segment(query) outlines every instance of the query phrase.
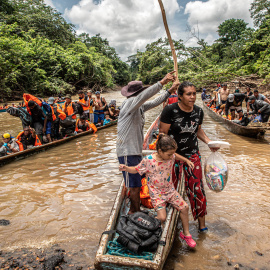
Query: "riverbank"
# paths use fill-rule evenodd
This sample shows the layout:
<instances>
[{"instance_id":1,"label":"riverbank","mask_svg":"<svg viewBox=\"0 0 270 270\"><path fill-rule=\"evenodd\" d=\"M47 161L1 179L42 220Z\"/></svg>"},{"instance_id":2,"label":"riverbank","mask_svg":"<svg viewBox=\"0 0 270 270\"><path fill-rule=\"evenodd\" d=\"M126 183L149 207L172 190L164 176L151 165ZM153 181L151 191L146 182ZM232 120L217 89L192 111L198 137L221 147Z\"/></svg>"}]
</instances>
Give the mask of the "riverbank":
<instances>
[{"instance_id":1,"label":"riverbank","mask_svg":"<svg viewBox=\"0 0 270 270\"><path fill-rule=\"evenodd\" d=\"M65 269L67 270L94 269L94 267L82 263L80 259L80 253L84 252L81 251L74 253L67 251L57 244L56 244L48 248L38 249L23 248L17 249L13 251L0 251L0 269L14 269L18 270L20 269L27 270L25 269L48 270L56 270Z\"/></svg>"},{"instance_id":2,"label":"riverbank","mask_svg":"<svg viewBox=\"0 0 270 270\"><path fill-rule=\"evenodd\" d=\"M232 91L236 89L239 89L242 93L246 92L246 87L250 87L252 90L256 89L260 92L259 93L263 94L267 97L270 97L270 84L265 84L263 79L259 77L255 74L252 74L252 75L237 77L229 81L223 82L219 82L220 84L225 83L227 83L228 89ZM217 88L217 84L216 83L212 83L205 86L208 92L212 92Z\"/></svg>"}]
</instances>

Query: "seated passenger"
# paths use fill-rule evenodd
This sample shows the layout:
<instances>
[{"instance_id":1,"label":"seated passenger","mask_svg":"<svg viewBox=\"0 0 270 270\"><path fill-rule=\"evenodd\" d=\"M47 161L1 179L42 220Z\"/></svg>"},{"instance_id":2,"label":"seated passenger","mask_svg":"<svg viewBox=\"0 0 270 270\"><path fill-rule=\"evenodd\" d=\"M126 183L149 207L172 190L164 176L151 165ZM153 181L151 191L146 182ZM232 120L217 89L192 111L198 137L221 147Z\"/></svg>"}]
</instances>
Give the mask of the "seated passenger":
<instances>
[{"instance_id":1,"label":"seated passenger","mask_svg":"<svg viewBox=\"0 0 270 270\"><path fill-rule=\"evenodd\" d=\"M106 114L105 116L105 120L103 122L103 126L105 126L105 125L110 123L112 120L113 119L111 119L109 114Z\"/></svg>"},{"instance_id":2,"label":"seated passenger","mask_svg":"<svg viewBox=\"0 0 270 270\"><path fill-rule=\"evenodd\" d=\"M85 115L80 116L80 119L77 120L75 130L78 134L79 133L86 131L93 130L93 132L94 134L97 130L96 126L92 123L91 123L87 120L87 116Z\"/></svg>"},{"instance_id":3,"label":"seated passenger","mask_svg":"<svg viewBox=\"0 0 270 270\"><path fill-rule=\"evenodd\" d=\"M231 120L234 120L235 118L235 112L236 110L239 115L239 118L242 118L243 116L242 103L245 99L246 95L241 93L236 93L232 94L229 94L229 95L226 102L225 109L226 119L228 119L229 109L231 112Z\"/></svg>"},{"instance_id":4,"label":"seated passenger","mask_svg":"<svg viewBox=\"0 0 270 270\"><path fill-rule=\"evenodd\" d=\"M20 151L19 145L18 144L15 140L9 133L6 133L2 135L3 142L0 148L0 156L4 156L12 154Z\"/></svg>"},{"instance_id":5,"label":"seated passenger","mask_svg":"<svg viewBox=\"0 0 270 270\"><path fill-rule=\"evenodd\" d=\"M24 131L19 133L17 137L17 143L19 144L20 150L20 151L25 150L32 147L33 146L38 146L42 145L34 129L28 126L24 128Z\"/></svg>"},{"instance_id":6,"label":"seated passenger","mask_svg":"<svg viewBox=\"0 0 270 270\"><path fill-rule=\"evenodd\" d=\"M116 100L111 100L110 104L109 105L108 110L109 118L112 120L116 120L118 118L119 114L120 111L117 109L116 108Z\"/></svg>"}]
</instances>

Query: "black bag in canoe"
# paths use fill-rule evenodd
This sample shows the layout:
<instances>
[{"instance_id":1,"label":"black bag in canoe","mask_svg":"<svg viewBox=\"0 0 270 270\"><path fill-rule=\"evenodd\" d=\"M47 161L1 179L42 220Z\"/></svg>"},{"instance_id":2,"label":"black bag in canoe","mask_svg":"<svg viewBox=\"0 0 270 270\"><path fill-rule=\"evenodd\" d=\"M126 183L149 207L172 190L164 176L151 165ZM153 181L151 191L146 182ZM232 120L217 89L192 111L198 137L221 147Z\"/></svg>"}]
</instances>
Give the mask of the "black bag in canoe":
<instances>
[{"instance_id":1,"label":"black bag in canoe","mask_svg":"<svg viewBox=\"0 0 270 270\"><path fill-rule=\"evenodd\" d=\"M136 253L140 253L143 251L152 252L156 251L157 248L160 243L160 238L162 233L161 222L157 219L151 216L144 212L137 212L130 215L125 216L121 216L116 230L119 235L117 242L131 251Z\"/></svg>"}]
</instances>

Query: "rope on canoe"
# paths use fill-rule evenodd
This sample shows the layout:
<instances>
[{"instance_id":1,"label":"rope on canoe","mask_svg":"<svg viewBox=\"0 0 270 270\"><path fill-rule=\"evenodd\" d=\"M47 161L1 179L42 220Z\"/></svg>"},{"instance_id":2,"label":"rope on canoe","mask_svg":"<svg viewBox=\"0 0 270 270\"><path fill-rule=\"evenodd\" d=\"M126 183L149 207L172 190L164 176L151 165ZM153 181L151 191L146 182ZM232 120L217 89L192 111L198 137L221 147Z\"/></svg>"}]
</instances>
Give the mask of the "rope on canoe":
<instances>
[{"instance_id":1,"label":"rope on canoe","mask_svg":"<svg viewBox=\"0 0 270 270\"><path fill-rule=\"evenodd\" d=\"M124 247L116 241L116 238L113 239L115 240L109 242L107 246L107 254L116 256L134 258L148 260L153 260L154 256L154 254L150 252L143 252L139 254L134 253L130 251Z\"/></svg>"}]
</instances>

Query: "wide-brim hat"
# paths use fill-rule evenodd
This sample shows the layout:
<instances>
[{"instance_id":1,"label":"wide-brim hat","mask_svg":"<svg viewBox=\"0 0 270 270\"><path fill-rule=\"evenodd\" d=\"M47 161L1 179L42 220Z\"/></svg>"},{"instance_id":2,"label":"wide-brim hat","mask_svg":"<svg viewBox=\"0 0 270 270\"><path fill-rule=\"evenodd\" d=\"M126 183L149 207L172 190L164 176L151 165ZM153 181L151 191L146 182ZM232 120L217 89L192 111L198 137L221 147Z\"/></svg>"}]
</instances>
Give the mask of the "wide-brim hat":
<instances>
[{"instance_id":1,"label":"wide-brim hat","mask_svg":"<svg viewBox=\"0 0 270 270\"><path fill-rule=\"evenodd\" d=\"M72 99L71 94L70 96L69 94L65 96L65 100L66 99L69 98L67 99Z\"/></svg>"},{"instance_id":2,"label":"wide-brim hat","mask_svg":"<svg viewBox=\"0 0 270 270\"><path fill-rule=\"evenodd\" d=\"M142 91L146 89L147 88L149 87L147 86L143 86L143 85L142 81L133 81L129 82L126 86L122 88L121 93L123 96L128 97L134 95L134 94Z\"/></svg>"}]
</instances>

